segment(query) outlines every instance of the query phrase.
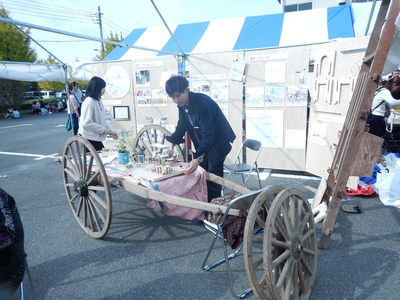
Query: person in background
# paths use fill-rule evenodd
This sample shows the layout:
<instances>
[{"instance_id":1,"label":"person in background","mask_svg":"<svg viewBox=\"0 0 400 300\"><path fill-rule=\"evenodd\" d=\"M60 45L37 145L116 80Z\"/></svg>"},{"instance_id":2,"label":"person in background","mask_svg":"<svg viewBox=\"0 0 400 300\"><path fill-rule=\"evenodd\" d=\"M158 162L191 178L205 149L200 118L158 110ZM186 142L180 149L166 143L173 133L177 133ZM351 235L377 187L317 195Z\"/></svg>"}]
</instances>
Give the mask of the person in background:
<instances>
[{"instance_id":1,"label":"person in background","mask_svg":"<svg viewBox=\"0 0 400 300\"><path fill-rule=\"evenodd\" d=\"M72 84L70 82L68 85L69 95L69 97L67 103L67 111L71 120L74 135L77 135L79 127L79 116L80 116L78 108L79 108L78 102L74 94L75 94L75 90Z\"/></svg>"},{"instance_id":2,"label":"person in background","mask_svg":"<svg viewBox=\"0 0 400 300\"><path fill-rule=\"evenodd\" d=\"M82 105L81 112L82 112L80 120L78 133L89 141L94 147L98 151L104 148L103 142L107 135L112 135L113 139L119 139L117 134L106 122L104 107L101 98L105 92L106 83L101 77L94 76L89 82L86 92L87 97L85 99Z\"/></svg>"},{"instance_id":3,"label":"person in background","mask_svg":"<svg viewBox=\"0 0 400 300\"><path fill-rule=\"evenodd\" d=\"M196 150L185 174L193 173L199 165L209 172L221 177L223 177L223 164L226 157L232 148L231 144L236 137L231 127L220 108L215 101L205 94L189 92L189 84L187 79L181 76L172 76L166 83L165 88L167 93L178 106L179 114L178 124L174 133L166 138L171 144L169 152L171 156L174 145L182 143L185 132L188 132L192 140ZM221 196L221 186L212 182L207 182L208 192L208 201Z\"/></svg>"},{"instance_id":4,"label":"person in background","mask_svg":"<svg viewBox=\"0 0 400 300\"><path fill-rule=\"evenodd\" d=\"M75 95L79 104L80 108L82 104L82 95L83 95L81 90L80 89L79 84L76 82L71 83L73 84L75 91Z\"/></svg>"},{"instance_id":5,"label":"person in background","mask_svg":"<svg viewBox=\"0 0 400 300\"><path fill-rule=\"evenodd\" d=\"M373 134L380 137L383 137L386 131L386 126L384 118L385 118L386 108L400 105L400 96L400 76L382 76L381 86L377 90L372 103L371 108L371 113L367 120L367 124L369 127L369 133Z\"/></svg>"}]
</instances>

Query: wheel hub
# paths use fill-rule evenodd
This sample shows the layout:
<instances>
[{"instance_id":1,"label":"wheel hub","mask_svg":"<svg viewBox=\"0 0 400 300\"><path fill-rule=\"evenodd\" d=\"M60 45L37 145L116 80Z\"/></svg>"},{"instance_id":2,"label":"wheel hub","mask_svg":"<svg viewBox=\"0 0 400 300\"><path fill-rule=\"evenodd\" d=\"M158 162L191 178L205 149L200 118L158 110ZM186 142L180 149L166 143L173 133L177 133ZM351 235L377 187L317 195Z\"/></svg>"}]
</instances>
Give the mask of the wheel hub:
<instances>
[{"instance_id":1,"label":"wheel hub","mask_svg":"<svg viewBox=\"0 0 400 300\"><path fill-rule=\"evenodd\" d=\"M303 251L303 246L299 237L294 237L291 243L291 251L294 258L294 259L299 260Z\"/></svg>"},{"instance_id":2,"label":"wheel hub","mask_svg":"<svg viewBox=\"0 0 400 300\"><path fill-rule=\"evenodd\" d=\"M88 196L89 192L88 186L85 180L79 180L74 182L74 187L75 191L80 195L78 196L82 196L84 197Z\"/></svg>"}]
</instances>

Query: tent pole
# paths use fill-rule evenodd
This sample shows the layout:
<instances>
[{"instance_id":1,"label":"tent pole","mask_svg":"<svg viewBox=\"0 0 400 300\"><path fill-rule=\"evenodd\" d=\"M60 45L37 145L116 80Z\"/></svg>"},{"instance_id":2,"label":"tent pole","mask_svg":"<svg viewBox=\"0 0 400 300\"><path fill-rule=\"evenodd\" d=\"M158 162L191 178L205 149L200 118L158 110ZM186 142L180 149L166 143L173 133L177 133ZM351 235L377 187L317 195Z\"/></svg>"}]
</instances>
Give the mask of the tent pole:
<instances>
[{"instance_id":1,"label":"tent pole","mask_svg":"<svg viewBox=\"0 0 400 300\"><path fill-rule=\"evenodd\" d=\"M157 49L154 49L143 47L131 45L124 43L112 41L106 39L102 39L94 37L78 34L71 32L64 31L47 27L37 25L29 23L17 21L9 18L0 17L0 22L11 24L13 24L45 31L52 32L58 34L75 37L83 39L97 41L115 45L120 47L124 47L137 49L142 50L153 52L161 53L169 55L181 55L179 54L165 51L161 51Z\"/></svg>"},{"instance_id":2,"label":"tent pole","mask_svg":"<svg viewBox=\"0 0 400 300\"><path fill-rule=\"evenodd\" d=\"M153 0L150 0L160 17L170 34L174 41L178 47L180 51L182 56L186 55L185 54L180 45L174 36L168 25Z\"/></svg>"},{"instance_id":3,"label":"tent pole","mask_svg":"<svg viewBox=\"0 0 400 300\"><path fill-rule=\"evenodd\" d=\"M23 34L35 43L51 56L56 60L62 65L64 65L64 63L54 55L38 42L28 34L25 32L15 24L11 24ZM6 17L4 15L0 13L0 16L4 18Z\"/></svg>"}]
</instances>

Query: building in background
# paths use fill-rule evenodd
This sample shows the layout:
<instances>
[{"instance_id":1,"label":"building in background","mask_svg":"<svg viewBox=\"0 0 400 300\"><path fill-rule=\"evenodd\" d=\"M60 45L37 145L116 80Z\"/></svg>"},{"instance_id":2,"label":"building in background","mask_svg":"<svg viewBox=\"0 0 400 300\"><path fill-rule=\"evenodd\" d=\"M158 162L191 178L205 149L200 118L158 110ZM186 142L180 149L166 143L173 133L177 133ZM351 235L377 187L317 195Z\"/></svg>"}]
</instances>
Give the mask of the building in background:
<instances>
[{"instance_id":1,"label":"building in background","mask_svg":"<svg viewBox=\"0 0 400 300\"><path fill-rule=\"evenodd\" d=\"M377 0L277 0L282 6L282 12L289 12L307 10L313 9L330 7L335 6L347 4L367 2L381 2L380 0L376 1Z\"/></svg>"}]
</instances>

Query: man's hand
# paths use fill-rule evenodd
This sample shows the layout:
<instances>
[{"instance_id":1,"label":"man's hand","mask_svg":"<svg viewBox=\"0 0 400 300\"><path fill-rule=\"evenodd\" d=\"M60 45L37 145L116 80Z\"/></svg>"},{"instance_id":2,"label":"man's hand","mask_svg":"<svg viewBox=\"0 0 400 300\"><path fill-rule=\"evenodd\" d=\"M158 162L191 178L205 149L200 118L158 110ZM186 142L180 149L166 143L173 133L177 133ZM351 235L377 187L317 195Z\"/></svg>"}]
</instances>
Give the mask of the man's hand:
<instances>
[{"instance_id":1,"label":"man's hand","mask_svg":"<svg viewBox=\"0 0 400 300\"><path fill-rule=\"evenodd\" d=\"M118 134L114 133L112 133L112 137L114 140L118 140L119 136L118 138Z\"/></svg>"},{"instance_id":2,"label":"man's hand","mask_svg":"<svg viewBox=\"0 0 400 300\"><path fill-rule=\"evenodd\" d=\"M190 163L185 173L186 174L190 174L194 172L195 172L199 165L200 164L198 159L193 159Z\"/></svg>"}]
</instances>

